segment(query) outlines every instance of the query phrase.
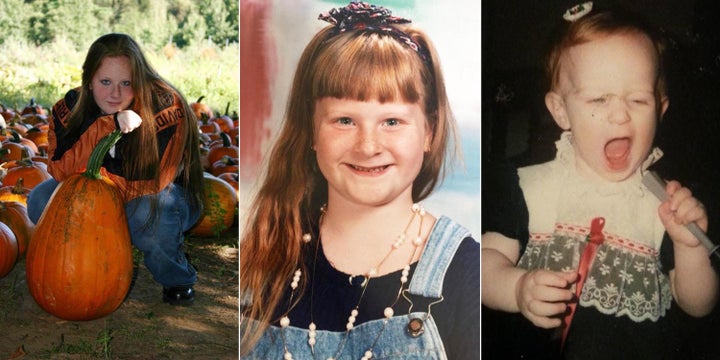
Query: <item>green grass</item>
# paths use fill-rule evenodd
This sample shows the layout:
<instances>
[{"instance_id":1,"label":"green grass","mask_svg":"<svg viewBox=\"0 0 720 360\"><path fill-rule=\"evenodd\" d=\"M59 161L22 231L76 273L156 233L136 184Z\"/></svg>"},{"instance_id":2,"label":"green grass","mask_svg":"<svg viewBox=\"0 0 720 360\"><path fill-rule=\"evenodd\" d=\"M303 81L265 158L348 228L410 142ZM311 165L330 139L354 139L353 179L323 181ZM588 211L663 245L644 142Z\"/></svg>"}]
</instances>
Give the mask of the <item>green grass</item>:
<instances>
[{"instance_id":1,"label":"green grass","mask_svg":"<svg viewBox=\"0 0 720 360\"><path fill-rule=\"evenodd\" d=\"M0 103L17 110L21 109L33 98L42 106L49 108L70 89L79 86L86 49L77 52L69 42L61 39L48 45L39 47L15 40L8 40L0 46L0 90ZM235 43L223 48L204 42L182 49L143 49L148 60L161 76L180 89L190 103L195 101L201 96L205 96L203 102L209 105L217 113L224 113L229 102L229 114L239 111L239 45Z\"/></svg>"}]
</instances>

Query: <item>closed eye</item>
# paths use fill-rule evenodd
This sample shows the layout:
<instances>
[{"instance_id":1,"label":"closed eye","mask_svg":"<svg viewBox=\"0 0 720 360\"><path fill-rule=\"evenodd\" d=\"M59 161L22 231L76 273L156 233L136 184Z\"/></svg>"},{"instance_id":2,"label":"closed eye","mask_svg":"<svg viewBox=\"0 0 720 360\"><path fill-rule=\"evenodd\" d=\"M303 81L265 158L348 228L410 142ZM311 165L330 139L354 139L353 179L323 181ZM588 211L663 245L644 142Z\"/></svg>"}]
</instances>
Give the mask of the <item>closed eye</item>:
<instances>
[{"instance_id":1,"label":"closed eye","mask_svg":"<svg viewBox=\"0 0 720 360\"><path fill-rule=\"evenodd\" d=\"M599 97L591 99L590 102L596 104L603 104L607 102L608 101L608 97L604 96L603 97Z\"/></svg>"},{"instance_id":2,"label":"closed eye","mask_svg":"<svg viewBox=\"0 0 720 360\"><path fill-rule=\"evenodd\" d=\"M647 105L651 104L652 100L651 99L643 98L634 98L629 100L634 104L641 105Z\"/></svg>"}]
</instances>

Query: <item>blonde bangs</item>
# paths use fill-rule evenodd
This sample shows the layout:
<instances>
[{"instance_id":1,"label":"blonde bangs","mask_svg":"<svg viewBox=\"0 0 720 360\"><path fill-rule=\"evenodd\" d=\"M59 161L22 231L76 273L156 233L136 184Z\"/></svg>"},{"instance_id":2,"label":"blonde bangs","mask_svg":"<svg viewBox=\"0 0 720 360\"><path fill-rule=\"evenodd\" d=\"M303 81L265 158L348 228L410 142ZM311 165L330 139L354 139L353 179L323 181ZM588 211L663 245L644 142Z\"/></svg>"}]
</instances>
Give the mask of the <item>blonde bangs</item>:
<instances>
[{"instance_id":1,"label":"blonde bangs","mask_svg":"<svg viewBox=\"0 0 720 360\"><path fill-rule=\"evenodd\" d=\"M425 81L423 79L427 78L427 70L418 54L390 36L374 33L362 33L360 34L341 34L317 57L315 69L319 72L312 77L311 98L317 99L325 97L332 97L365 101L376 100L382 103L387 102L400 101L408 103L419 103L424 106L423 102L426 97Z\"/></svg>"}]
</instances>

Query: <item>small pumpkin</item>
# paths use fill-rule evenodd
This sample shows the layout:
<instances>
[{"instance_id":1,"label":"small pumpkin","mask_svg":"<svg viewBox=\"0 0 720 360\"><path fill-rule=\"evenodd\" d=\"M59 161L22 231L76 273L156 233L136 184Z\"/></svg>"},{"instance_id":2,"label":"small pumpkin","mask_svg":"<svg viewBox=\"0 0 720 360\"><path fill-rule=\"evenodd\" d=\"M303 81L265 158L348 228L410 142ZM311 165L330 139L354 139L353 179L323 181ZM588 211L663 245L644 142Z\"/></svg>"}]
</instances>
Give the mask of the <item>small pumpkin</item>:
<instances>
[{"instance_id":1,"label":"small pumpkin","mask_svg":"<svg viewBox=\"0 0 720 360\"><path fill-rule=\"evenodd\" d=\"M236 194L238 195L238 199L240 198L239 189L239 173L237 172L226 172L216 176L218 177L218 178L226 182L232 187L236 190Z\"/></svg>"},{"instance_id":2,"label":"small pumpkin","mask_svg":"<svg viewBox=\"0 0 720 360\"><path fill-rule=\"evenodd\" d=\"M115 311L127 295L132 277L132 261L131 240L126 218L124 201L116 185L99 171L103 157L122 134L117 130L101 141L92 152L85 172L72 175L60 183L51 197L36 226L26 256L26 275L30 293L41 308L59 318L72 321L98 319Z\"/></svg>"},{"instance_id":3,"label":"small pumpkin","mask_svg":"<svg viewBox=\"0 0 720 360\"><path fill-rule=\"evenodd\" d=\"M0 278L6 276L14 267L17 261L19 253L18 246L15 236L9 227L5 224L0 222Z\"/></svg>"},{"instance_id":4,"label":"small pumpkin","mask_svg":"<svg viewBox=\"0 0 720 360\"><path fill-rule=\"evenodd\" d=\"M235 222L237 218L235 210L238 204L238 199L236 191L226 182L204 171L204 187L203 212L199 220L189 231L190 234L201 237L207 237L216 236L230 228Z\"/></svg>"},{"instance_id":5,"label":"small pumpkin","mask_svg":"<svg viewBox=\"0 0 720 360\"><path fill-rule=\"evenodd\" d=\"M0 223L6 224L12 231L17 241L18 246L19 258L23 257L26 253L29 243L34 232L35 226L33 222L29 219L26 207L24 204L14 201L0 201Z\"/></svg>"},{"instance_id":6,"label":"small pumpkin","mask_svg":"<svg viewBox=\"0 0 720 360\"><path fill-rule=\"evenodd\" d=\"M3 162L18 160L22 159L23 149L29 149L30 156L35 156L39 150L33 142L20 136L16 130L10 130L11 136L2 141L2 147L3 151L1 156Z\"/></svg>"},{"instance_id":7,"label":"small pumpkin","mask_svg":"<svg viewBox=\"0 0 720 360\"><path fill-rule=\"evenodd\" d=\"M30 154L31 151L27 148L22 148L22 159L6 163L3 167L7 168L7 171L2 181L5 186L14 186L19 178L24 178L24 186L29 189L33 189L37 185L53 177L48 172L46 163L33 160Z\"/></svg>"},{"instance_id":8,"label":"small pumpkin","mask_svg":"<svg viewBox=\"0 0 720 360\"><path fill-rule=\"evenodd\" d=\"M40 127L36 125L29 129L26 133L25 138L33 142L37 147L40 153L47 153L47 149L49 145L48 129Z\"/></svg>"},{"instance_id":9,"label":"small pumpkin","mask_svg":"<svg viewBox=\"0 0 720 360\"><path fill-rule=\"evenodd\" d=\"M221 131L220 127L218 123L209 121L209 119L205 118L204 118L198 122L199 126L199 129L200 133L208 135L210 137L216 135L221 132Z\"/></svg>"},{"instance_id":10,"label":"small pumpkin","mask_svg":"<svg viewBox=\"0 0 720 360\"><path fill-rule=\"evenodd\" d=\"M21 111L21 115L32 114L48 115L46 111L41 105L36 102L34 96L30 101Z\"/></svg>"},{"instance_id":11,"label":"small pumpkin","mask_svg":"<svg viewBox=\"0 0 720 360\"><path fill-rule=\"evenodd\" d=\"M239 173L239 165L238 158L233 158L229 156L225 155L219 160L212 164L210 171L212 175L217 176L223 173Z\"/></svg>"},{"instance_id":12,"label":"small pumpkin","mask_svg":"<svg viewBox=\"0 0 720 360\"><path fill-rule=\"evenodd\" d=\"M218 115L210 118L209 122L217 123L220 131L227 133L234 127L233 120L228 113L230 104L228 101L225 111L224 115Z\"/></svg>"},{"instance_id":13,"label":"small pumpkin","mask_svg":"<svg viewBox=\"0 0 720 360\"><path fill-rule=\"evenodd\" d=\"M19 202L26 206L27 206L27 197L31 190L24 186L24 179L19 178L14 186L4 186L0 187L0 201L14 201Z\"/></svg>"},{"instance_id":14,"label":"small pumpkin","mask_svg":"<svg viewBox=\"0 0 720 360\"><path fill-rule=\"evenodd\" d=\"M232 158L239 158L239 149L237 146L233 145L230 136L226 133L219 133L222 141L216 144L210 146L207 157L209 164L213 164L224 156L228 156Z\"/></svg>"},{"instance_id":15,"label":"small pumpkin","mask_svg":"<svg viewBox=\"0 0 720 360\"><path fill-rule=\"evenodd\" d=\"M197 101L190 104L190 106L194 113L196 117L199 121L206 120L213 117L213 112L209 105L201 103L205 96L204 95L199 97Z\"/></svg>"}]
</instances>

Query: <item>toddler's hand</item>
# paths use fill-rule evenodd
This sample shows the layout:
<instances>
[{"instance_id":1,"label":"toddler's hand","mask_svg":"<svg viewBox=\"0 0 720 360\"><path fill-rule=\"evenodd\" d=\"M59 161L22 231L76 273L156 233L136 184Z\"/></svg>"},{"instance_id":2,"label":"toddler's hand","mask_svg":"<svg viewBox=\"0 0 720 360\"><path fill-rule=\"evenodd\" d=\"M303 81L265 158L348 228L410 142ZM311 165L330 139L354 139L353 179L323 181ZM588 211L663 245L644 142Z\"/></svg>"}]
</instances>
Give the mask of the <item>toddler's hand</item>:
<instances>
[{"instance_id":1,"label":"toddler's hand","mask_svg":"<svg viewBox=\"0 0 720 360\"><path fill-rule=\"evenodd\" d=\"M120 131L123 133L128 133L139 127L142 122L141 117L137 113L132 110L123 110L118 112L116 118L118 122Z\"/></svg>"},{"instance_id":2,"label":"toddler's hand","mask_svg":"<svg viewBox=\"0 0 720 360\"><path fill-rule=\"evenodd\" d=\"M669 181L666 186L666 191L669 198L662 203L658 209L658 213L662 222L673 242L682 244L691 247L695 247L700 246L700 241L687 230L684 225L694 221L703 231L707 230L708 223L707 214L703 205L697 199L693 197L689 189L685 188L678 181Z\"/></svg>"},{"instance_id":3,"label":"toddler's hand","mask_svg":"<svg viewBox=\"0 0 720 360\"><path fill-rule=\"evenodd\" d=\"M520 311L523 315L535 325L542 328L554 328L562 325L562 319L560 315L564 314L567 309L567 303L573 300L574 294L569 288L571 284L575 283L578 279L578 274L575 272L557 272L546 270L533 270L527 272L519 279L516 291L516 297Z\"/></svg>"}]
</instances>

